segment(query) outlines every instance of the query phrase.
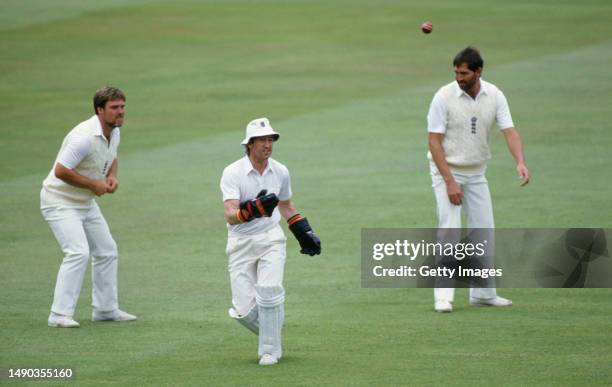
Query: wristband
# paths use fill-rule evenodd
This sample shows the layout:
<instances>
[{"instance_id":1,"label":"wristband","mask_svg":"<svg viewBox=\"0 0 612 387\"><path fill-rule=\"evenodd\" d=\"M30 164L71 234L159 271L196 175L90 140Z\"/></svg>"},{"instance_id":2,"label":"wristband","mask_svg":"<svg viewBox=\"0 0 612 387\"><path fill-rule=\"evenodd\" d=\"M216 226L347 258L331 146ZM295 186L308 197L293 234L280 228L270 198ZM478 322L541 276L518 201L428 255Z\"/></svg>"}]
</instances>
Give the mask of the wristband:
<instances>
[{"instance_id":1,"label":"wristband","mask_svg":"<svg viewBox=\"0 0 612 387\"><path fill-rule=\"evenodd\" d=\"M290 226L303 219L305 219L301 216L302 215L298 213L290 217L287 221L288 225Z\"/></svg>"},{"instance_id":2,"label":"wristband","mask_svg":"<svg viewBox=\"0 0 612 387\"><path fill-rule=\"evenodd\" d=\"M245 223L245 221L243 217L242 218L242 214L240 209L239 208L236 212L236 216L237 220L241 223Z\"/></svg>"}]
</instances>

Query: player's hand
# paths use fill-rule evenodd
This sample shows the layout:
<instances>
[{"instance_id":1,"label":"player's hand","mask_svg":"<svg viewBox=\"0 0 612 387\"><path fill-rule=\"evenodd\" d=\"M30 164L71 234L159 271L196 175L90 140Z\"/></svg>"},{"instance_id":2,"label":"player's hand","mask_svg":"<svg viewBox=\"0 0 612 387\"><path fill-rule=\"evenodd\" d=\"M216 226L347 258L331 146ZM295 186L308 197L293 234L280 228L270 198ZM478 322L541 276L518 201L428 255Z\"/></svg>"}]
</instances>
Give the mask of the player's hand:
<instances>
[{"instance_id":1,"label":"player's hand","mask_svg":"<svg viewBox=\"0 0 612 387\"><path fill-rule=\"evenodd\" d=\"M110 176L106 178L106 182L108 186L107 192L113 194L118 188L119 183L117 178L113 176Z\"/></svg>"},{"instance_id":2,"label":"player's hand","mask_svg":"<svg viewBox=\"0 0 612 387\"><path fill-rule=\"evenodd\" d=\"M278 204L279 200L275 193L267 194L267 189L263 189L265 190L260 191L256 198L256 202L259 201L264 210L263 216L270 217L273 213L274 210ZM260 206L257 202L255 206Z\"/></svg>"},{"instance_id":3,"label":"player's hand","mask_svg":"<svg viewBox=\"0 0 612 387\"><path fill-rule=\"evenodd\" d=\"M90 187L92 192L97 196L101 196L108 192L109 186L106 180L93 180Z\"/></svg>"},{"instance_id":4,"label":"player's hand","mask_svg":"<svg viewBox=\"0 0 612 387\"><path fill-rule=\"evenodd\" d=\"M520 186L524 186L528 184L529 182L530 177L529 176L529 172L526 166L526 165L521 163L517 165L517 170L520 180L521 178L521 182Z\"/></svg>"},{"instance_id":5,"label":"player's hand","mask_svg":"<svg viewBox=\"0 0 612 387\"><path fill-rule=\"evenodd\" d=\"M460 185L455 181L453 179L453 181L446 183L447 191L448 196L451 203L455 205L460 205L462 204L463 196L463 192Z\"/></svg>"},{"instance_id":6,"label":"player's hand","mask_svg":"<svg viewBox=\"0 0 612 387\"><path fill-rule=\"evenodd\" d=\"M248 222L256 218L271 216L279 201L275 193L267 194L267 190L265 190L260 191L256 198L244 202L240 204L240 208L237 212L237 218L242 222Z\"/></svg>"},{"instance_id":7,"label":"player's hand","mask_svg":"<svg viewBox=\"0 0 612 387\"><path fill-rule=\"evenodd\" d=\"M301 251L300 249L301 254L306 254L312 256L321 254L321 240L312 230L305 233L304 237L298 241L300 243Z\"/></svg>"},{"instance_id":8,"label":"player's hand","mask_svg":"<svg viewBox=\"0 0 612 387\"><path fill-rule=\"evenodd\" d=\"M321 240L314 232L310 226L307 219L302 217L300 214L296 214L287 220L289 228L299 242L302 254L306 254L312 256L321 254Z\"/></svg>"}]
</instances>

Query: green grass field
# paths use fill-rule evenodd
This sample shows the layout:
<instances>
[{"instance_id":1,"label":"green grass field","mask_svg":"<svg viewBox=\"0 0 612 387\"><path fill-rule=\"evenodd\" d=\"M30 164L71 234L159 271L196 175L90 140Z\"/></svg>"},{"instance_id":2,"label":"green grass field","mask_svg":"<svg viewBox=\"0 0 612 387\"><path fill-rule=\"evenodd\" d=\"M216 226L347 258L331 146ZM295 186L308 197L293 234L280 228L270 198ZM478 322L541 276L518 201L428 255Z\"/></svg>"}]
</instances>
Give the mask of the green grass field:
<instances>
[{"instance_id":1,"label":"green grass field","mask_svg":"<svg viewBox=\"0 0 612 387\"><path fill-rule=\"evenodd\" d=\"M362 289L360 283L360 230L364 227L435 227L434 202L426 158L425 116L434 91L452 79L452 57L469 43L480 47L485 60L484 78L500 86L508 98L515 123L524 140L533 182L521 189L502 135L496 133L488 173L497 227L612 227L611 112L612 6L608 1L312 1L56 1L12 0L0 2L0 149L1 367L76 366L78 384L167 385L612 385L612 289L502 289L499 293L515 300L512 309L468 308L466 291L458 291L454 314L434 314L431 289ZM118 85L128 94L127 117L122 133L119 192L98 199L120 249L120 306L141 318L133 324L91 323L90 281L87 276L75 318L83 324L79 330L51 329L46 324L61 253L38 208L40 187L67 131L92 114L92 92L104 84ZM225 248L226 230L218 184L223 167L242 156L241 141L247 121L265 115L282 135L273 155L291 170L295 201L324 242L324 254L314 258L299 255L296 241L290 236L285 278L287 295L283 362L274 368L257 366L255 336L227 317L230 295ZM423 20L433 20L435 32L426 36L418 29Z\"/></svg>"}]
</instances>

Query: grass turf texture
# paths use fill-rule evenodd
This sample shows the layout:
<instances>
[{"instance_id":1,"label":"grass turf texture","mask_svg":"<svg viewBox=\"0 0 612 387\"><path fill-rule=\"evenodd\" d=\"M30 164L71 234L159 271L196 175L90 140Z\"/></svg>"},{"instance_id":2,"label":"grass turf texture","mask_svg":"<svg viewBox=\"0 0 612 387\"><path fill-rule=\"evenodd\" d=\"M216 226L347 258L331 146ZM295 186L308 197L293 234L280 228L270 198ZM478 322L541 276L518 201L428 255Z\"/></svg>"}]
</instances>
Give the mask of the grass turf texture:
<instances>
[{"instance_id":1,"label":"grass turf texture","mask_svg":"<svg viewBox=\"0 0 612 387\"><path fill-rule=\"evenodd\" d=\"M76 366L79 384L262 384L285 385L498 384L612 384L610 290L504 289L499 293L516 301L511 309L467 308L466 291L459 291L454 314L434 314L430 289L360 289L359 236L361 227L435 227L433 196L427 171L425 117L434 90L452 79L451 57L468 43L480 47L485 59L484 78L499 85L508 97L514 120L523 137L533 182L521 189L501 135L495 133L488 175L498 227L611 227L609 152L612 147L609 70L612 63L612 8L606 1L434 2L202 2L78 2L8 1L0 5L0 131L0 241L2 300L0 366ZM99 200L120 249L120 297L122 308L141 317L135 324L90 323L90 281L86 279L76 316L83 326L74 330L48 329L46 321L61 254L38 209L38 192L66 131L93 113L90 100L94 90L107 83L121 86L128 94L128 112L120 149L120 190ZM324 241L323 257L299 257L297 243L289 236L285 283L287 291L284 357L280 366L263 369L256 364L256 337L227 317L230 295L224 250L226 237L218 181L223 167L241 156L242 129L251 118L267 115L282 135L273 155L292 171L295 201ZM423 19L434 21L434 33L424 36L418 28Z\"/></svg>"}]
</instances>

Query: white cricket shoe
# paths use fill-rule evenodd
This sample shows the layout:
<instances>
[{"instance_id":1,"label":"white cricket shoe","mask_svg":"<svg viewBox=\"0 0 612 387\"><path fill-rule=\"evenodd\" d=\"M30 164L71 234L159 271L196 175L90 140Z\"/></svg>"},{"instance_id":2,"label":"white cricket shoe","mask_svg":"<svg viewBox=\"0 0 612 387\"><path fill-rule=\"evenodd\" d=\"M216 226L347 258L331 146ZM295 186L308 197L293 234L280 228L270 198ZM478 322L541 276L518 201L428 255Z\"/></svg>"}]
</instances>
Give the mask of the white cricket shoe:
<instances>
[{"instance_id":1,"label":"white cricket shoe","mask_svg":"<svg viewBox=\"0 0 612 387\"><path fill-rule=\"evenodd\" d=\"M490 299L486 299L470 298L470 305L483 306L504 307L511 306L513 302L509 299L504 298L499 296L495 296L497 297Z\"/></svg>"},{"instance_id":2,"label":"white cricket shoe","mask_svg":"<svg viewBox=\"0 0 612 387\"><path fill-rule=\"evenodd\" d=\"M92 314L92 321L120 321L118 322L127 321L133 321L137 319L137 316L128 313L118 309L108 312L101 312L93 310Z\"/></svg>"},{"instance_id":3,"label":"white cricket shoe","mask_svg":"<svg viewBox=\"0 0 612 387\"><path fill-rule=\"evenodd\" d=\"M444 313L448 313L452 312L453 308L451 303L449 301L441 300L437 300L439 301L435 301L435 303L434 308L436 312Z\"/></svg>"},{"instance_id":4,"label":"white cricket shoe","mask_svg":"<svg viewBox=\"0 0 612 387\"><path fill-rule=\"evenodd\" d=\"M263 354L259 361L259 365L265 366L269 365L273 365L278 363L278 359L274 356L270 354Z\"/></svg>"},{"instance_id":5,"label":"white cricket shoe","mask_svg":"<svg viewBox=\"0 0 612 387\"><path fill-rule=\"evenodd\" d=\"M48 327L69 328L76 328L80 326L80 324L74 320L71 316L67 316L58 314L51 312L48 319Z\"/></svg>"}]
</instances>

